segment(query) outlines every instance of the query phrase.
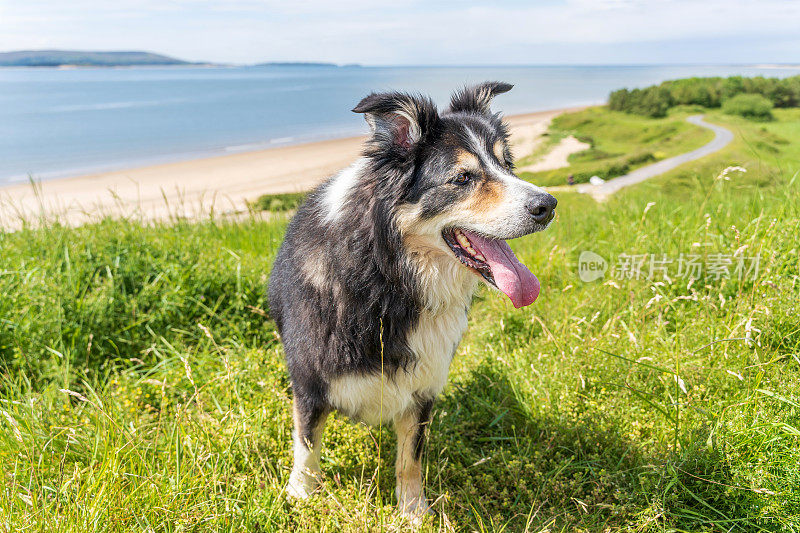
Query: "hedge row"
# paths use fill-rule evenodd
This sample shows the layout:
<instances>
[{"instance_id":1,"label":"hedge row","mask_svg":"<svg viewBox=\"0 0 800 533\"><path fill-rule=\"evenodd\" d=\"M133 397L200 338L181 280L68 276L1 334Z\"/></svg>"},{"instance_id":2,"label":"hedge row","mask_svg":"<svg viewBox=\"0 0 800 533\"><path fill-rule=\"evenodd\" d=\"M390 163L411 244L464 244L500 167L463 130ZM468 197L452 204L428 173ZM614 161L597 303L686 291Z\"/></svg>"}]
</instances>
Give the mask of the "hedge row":
<instances>
[{"instance_id":1,"label":"hedge row","mask_svg":"<svg viewBox=\"0 0 800 533\"><path fill-rule=\"evenodd\" d=\"M642 89L622 89L612 92L609 97L609 108L614 110L654 117L663 117L671 107L678 105L698 105L711 108L722 106L724 102L742 94L759 95L778 108L795 107L800 106L800 76L785 78L776 78L731 76L727 78L716 77L702 78L697 77L668 81Z\"/></svg>"}]
</instances>

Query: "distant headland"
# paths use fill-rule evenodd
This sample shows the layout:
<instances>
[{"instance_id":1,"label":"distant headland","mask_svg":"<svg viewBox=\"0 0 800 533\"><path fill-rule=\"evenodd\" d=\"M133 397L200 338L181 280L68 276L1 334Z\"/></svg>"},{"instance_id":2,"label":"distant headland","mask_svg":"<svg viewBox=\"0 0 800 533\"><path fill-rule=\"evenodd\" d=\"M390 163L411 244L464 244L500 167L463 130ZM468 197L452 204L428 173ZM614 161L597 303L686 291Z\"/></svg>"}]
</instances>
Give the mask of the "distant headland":
<instances>
[{"instance_id":1,"label":"distant headland","mask_svg":"<svg viewBox=\"0 0 800 533\"><path fill-rule=\"evenodd\" d=\"M58 50L37 50L35 51L22 51L0 52L0 66L33 67L52 67L75 66L106 67L133 66L157 66L198 65L194 63L159 54L141 51L80 51Z\"/></svg>"},{"instance_id":2,"label":"distant headland","mask_svg":"<svg viewBox=\"0 0 800 533\"><path fill-rule=\"evenodd\" d=\"M220 66L224 67L233 65L208 62L191 62L160 54L143 51L83 51L61 50L30 50L20 51L0 52L0 67L124 67L147 66ZM330 67L334 68L343 67L356 67L361 65L356 64L338 65L336 63L292 61L282 62L281 61L258 63L250 66L259 67Z\"/></svg>"}]
</instances>

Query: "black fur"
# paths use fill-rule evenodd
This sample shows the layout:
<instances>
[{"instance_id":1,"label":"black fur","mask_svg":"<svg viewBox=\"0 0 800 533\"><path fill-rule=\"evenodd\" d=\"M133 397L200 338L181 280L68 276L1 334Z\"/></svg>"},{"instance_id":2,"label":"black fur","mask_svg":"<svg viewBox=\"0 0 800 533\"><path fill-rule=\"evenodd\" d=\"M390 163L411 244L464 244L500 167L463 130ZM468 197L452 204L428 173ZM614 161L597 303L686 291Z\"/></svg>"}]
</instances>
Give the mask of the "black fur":
<instances>
[{"instance_id":1,"label":"black fur","mask_svg":"<svg viewBox=\"0 0 800 533\"><path fill-rule=\"evenodd\" d=\"M434 400L423 400L419 407L419 412L417 420L418 425L416 434L414 438L414 457L416 460L420 460L424 448L426 431L430 423Z\"/></svg>"},{"instance_id":2,"label":"black fur","mask_svg":"<svg viewBox=\"0 0 800 533\"><path fill-rule=\"evenodd\" d=\"M380 373L382 366L387 375L412 363L413 355L406 344L406 335L417 321L420 305L419 290L403 256L402 242L393 221L393 211L402 199L411 177L408 170L413 167L414 152L394 142L387 123L378 121L374 135L366 149L370 167L360 187L348 198L344 208L345 213L335 224L323 220L326 210L322 203L325 185L313 192L300 208L287 229L285 240L275 260L269 283L270 309L276 321L284 346L295 397L304 405L324 404L328 385L335 377L350 373ZM303 265L310 257L326 266L327 291L315 286L303 275Z\"/></svg>"},{"instance_id":3,"label":"black fur","mask_svg":"<svg viewBox=\"0 0 800 533\"><path fill-rule=\"evenodd\" d=\"M490 110L490 104L493 97L511 90L514 86L508 83L496 82L486 82L482 84L465 88L453 95L450 106L450 111L456 113L464 112L469 113L488 114Z\"/></svg>"}]
</instances>

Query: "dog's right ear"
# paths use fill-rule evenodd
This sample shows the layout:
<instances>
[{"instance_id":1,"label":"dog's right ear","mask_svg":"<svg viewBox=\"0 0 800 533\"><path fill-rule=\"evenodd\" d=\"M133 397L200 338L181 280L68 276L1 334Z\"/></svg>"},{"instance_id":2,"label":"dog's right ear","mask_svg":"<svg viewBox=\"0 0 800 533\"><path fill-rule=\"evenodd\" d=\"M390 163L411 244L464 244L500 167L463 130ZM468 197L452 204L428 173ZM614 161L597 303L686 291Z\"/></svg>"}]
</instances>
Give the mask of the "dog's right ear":
<instances>
[{"instance_id":1,"label":"dog's right ear","mask_svg":"<svg viewBox=\"0 0 800 533\"><path fill-rule=\"evenodd\" d=\"M494 96L510 91L514 86L508 83L495 81L489 81L475 86L467 87L453 94L449 110L454 113L461 112L483 114L490 114L490 104Z\"/></svg>"},{"instance_id":2,"label":"dog's right ear","mask_svg":"<svg viewBox=\"0 0 800 533\"><path fill-rule=\"evenodd\" d=\"M373 93L364 98L352 111L358 113L363 113L372 131L374 140L391 148L398 149L405 152L411 152L429 133L438 119L438 113L432 101L428 98L396 92L388 93Z\"/></svg>"}]
</instances>

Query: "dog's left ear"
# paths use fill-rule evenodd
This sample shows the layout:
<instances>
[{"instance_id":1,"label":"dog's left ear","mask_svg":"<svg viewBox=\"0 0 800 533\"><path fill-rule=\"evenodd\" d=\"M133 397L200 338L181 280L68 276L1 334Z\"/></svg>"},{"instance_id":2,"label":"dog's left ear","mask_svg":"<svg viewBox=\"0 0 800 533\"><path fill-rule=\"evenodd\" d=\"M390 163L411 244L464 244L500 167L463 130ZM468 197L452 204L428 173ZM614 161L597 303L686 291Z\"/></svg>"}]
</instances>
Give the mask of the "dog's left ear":
<instances>
[{"instance_id":1,"label":"dog's left ear","mask_svg":"<svg viewBox=\"0 0 800 533\"><path fill-rule=\"evenodd\" d=\"M496 81L490 81L475 86L467 87L453 94L449 110L454 113L460 112L484 114L490 114L490 103L494 96L510 91L514 85Z\"/></svg>"},{"instance_id":2,"label":"dog's left ear","mask_svg":"<svg viewBox=\"0 0 800 533\"><path fill-rule=\"evenodd\" d=\"M428 98L395 92L389 93L373 93L364 98L352 111L358 113L363 113L372 131L374 140L410 152L430 132L438 118L438 113L432 101Z\"/></svg>"}]
</instances>

